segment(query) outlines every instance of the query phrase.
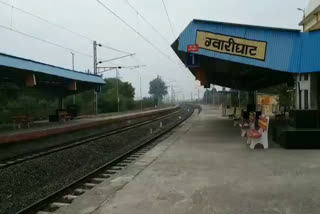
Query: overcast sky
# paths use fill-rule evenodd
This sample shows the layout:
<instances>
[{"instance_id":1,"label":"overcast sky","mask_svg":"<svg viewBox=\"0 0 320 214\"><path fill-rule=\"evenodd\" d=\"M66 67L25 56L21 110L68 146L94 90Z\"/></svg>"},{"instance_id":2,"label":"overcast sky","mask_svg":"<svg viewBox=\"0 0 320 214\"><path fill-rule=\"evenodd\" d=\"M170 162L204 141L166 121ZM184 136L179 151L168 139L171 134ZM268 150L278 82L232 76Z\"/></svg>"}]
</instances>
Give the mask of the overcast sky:
<instances>
[{"instance_id":1,"label":"overcast sky","mask_svg":"<svg viewBox=\"0 0 320 214\"><path fill-rule=\"evenodd\" d=\"M128 5L127 0L101 0L118 15L161 50L171 57L174 62L170 61L151 46L104 8L95 0L0 0L0 48L0 52L43 62L71 69L71 56L70 51L35 40L1 28L2 25L58 44L87 54L92 55L92 46L91 41L55 27L4 5L1 2L5 2L67 28L102 43L130 53L136 53L137 56L112 62L120 66L130 65L146 65L146 67L136 70L120 70L121 80L131 82L136 89L136 96L140 97L139 86L139 71L142 77L143 97L148 95L149 81L159 75L167 82L177 81L170 84L175 85L176 91L183 91L187 99L192 95L196 96L199 84L195 79L184 67L169 46L190 22L193 19L202 19L247 24L299 29L298 23L302 20L302 12L297 10L298 6L303 8L307 6L308 0L223 0L165 0L174 31L173 35L161 0L129 0L130 4L138 10L165 38L165 40L156 32ZM91 57L75 53L75 69L81 71L92 69L93 61ZM98 58L105 60L124 55L107 49L98 49ZM105 77L115 76L115 72L108 72Z\"/></svg>"}]
</instances>

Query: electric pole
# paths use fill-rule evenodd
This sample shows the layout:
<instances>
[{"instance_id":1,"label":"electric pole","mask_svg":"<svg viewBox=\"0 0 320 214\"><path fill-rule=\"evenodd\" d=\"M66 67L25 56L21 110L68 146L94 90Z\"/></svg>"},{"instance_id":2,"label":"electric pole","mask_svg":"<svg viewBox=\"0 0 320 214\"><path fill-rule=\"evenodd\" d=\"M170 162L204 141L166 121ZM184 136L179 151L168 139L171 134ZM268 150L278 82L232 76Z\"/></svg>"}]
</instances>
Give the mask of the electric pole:
<instances>
[{"instance_id":1,"label":"electric pole","mask_svg":"<svg viewBox=\"0 0 320 214\"><path fill-rule=\"evenodd\" d=\"M117 96L117 104L118 112L120 112L120 105L119 90L119 80L118 73L118 69L116 69L116 82Z\"/></svg>"},{"instance_id":2,"label":"electric pole","mask_svg":"<svg viewBox=\"0 0 320 214\"><path fill-rule=\"evenodd\" d=\"M141 112L143 107L143 102L142 89L142 78L140 73L139 71L140 77L140 100L141 98L140 103L141 107L140 105L141 108Z\"/></svg>"},{"instance_id":3,"label":"electric pole","mask_svg":"<svg viewBox=\"0 0 320 214\"><path fill-rule=\"evenodd\" d=\"M72 59L72 70L74 71L75 70L74 67L74 58L75 54L72 52L71 51ZM77 95L73 94L73 105L77 104L76 103L76 96Z\"/></svg>"},{"instance_id":4,"label":"electric pole","mask_svg":"<svg viewBox=\"0 0 320 214\"><path fill-rule=\"evenodd\" d=\"M174 92L173 85L171 85L171 103L174 104Z\"/></svg>"},{"instance_id":5,"label":"electric pole","mask_svg":"<svg viewBox=\"0 0 320 214\"><path fill-rule=\"evenodd\" d=\"M97 74L97 42L95 41L93 41L93 60L94 68L93 66L94 71L93 71L96 76ZM96 88L94 91L94 113L97 114L98 114L98 98Z\"/></svg>"},{"instance_id":6,"label":"electric pole","mask_svg":"<svg viewBox=\"0 0 320 214\"><path fill-rule=\"evenodd\" d=\"M75 70L74 67L74 57L76 55L72 52L71 51L72 59L72 70L74 71Z\"/></svg>"},{"instance_id":7,"label":"electric pole","mask_svg":"<svg viewBox=\"0 0 320 214\"><path fill-rule=\"evenodd\" d=\"M93 41L93 57L94 63L93 61L94 64L94 68L93 66L94 70L94 73L96 76L97 72L97 42L95 41Z\"/></svg>"}]
</instances>

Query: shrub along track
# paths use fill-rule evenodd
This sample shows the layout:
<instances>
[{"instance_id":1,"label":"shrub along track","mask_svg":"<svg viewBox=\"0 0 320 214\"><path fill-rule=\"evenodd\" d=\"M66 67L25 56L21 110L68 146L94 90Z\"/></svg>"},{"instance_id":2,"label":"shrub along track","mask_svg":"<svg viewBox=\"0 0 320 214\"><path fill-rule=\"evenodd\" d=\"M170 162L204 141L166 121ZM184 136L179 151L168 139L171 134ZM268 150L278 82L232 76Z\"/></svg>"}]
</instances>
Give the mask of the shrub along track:
<instances>
[{"instance_id":1,"label":"shrub along track","mask_svg":"<svg viewBox=\"0 0 320 214\"><path fill-rule=\"evenodd\" d=\"M75 147L72 147L42 156L1 169L0 170L0 213L7 214L13 214L60 189L70 184L102 166L145 142L148 142L165 129L170 128L179 123L190 115L193 110L191 106L183 106L181 111L157 121L152 122L145 125L141 126L95 140L89 143L79 145ZM159 128L160 121L162 122L162 129ZM152 128L153 134L149 133Z\"/></svg>"}]
</instances>

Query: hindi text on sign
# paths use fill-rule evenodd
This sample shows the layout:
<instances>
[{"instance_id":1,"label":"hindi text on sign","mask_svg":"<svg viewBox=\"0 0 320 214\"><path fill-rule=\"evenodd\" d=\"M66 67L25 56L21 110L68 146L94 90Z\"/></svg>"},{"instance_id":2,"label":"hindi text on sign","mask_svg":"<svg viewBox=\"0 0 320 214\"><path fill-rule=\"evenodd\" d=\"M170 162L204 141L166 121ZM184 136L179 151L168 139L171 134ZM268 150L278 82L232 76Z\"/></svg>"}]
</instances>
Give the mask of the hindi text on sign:
<instances>
[{"instance_id":1,"label":"hindi text on sign","mask_svg":"<svg viewBox=\"0 0 320 214\"><path fill-rule=\"evenodd\" d=\"M261 60L265 60L267 44L266 42L260 41L251 40L224 35L211 33L207 32L199 31L197 33L197 39L196 43L198 44L200 48L217 52L222 53L240 56L249 58Z\"/></svg>"}]
</instances>

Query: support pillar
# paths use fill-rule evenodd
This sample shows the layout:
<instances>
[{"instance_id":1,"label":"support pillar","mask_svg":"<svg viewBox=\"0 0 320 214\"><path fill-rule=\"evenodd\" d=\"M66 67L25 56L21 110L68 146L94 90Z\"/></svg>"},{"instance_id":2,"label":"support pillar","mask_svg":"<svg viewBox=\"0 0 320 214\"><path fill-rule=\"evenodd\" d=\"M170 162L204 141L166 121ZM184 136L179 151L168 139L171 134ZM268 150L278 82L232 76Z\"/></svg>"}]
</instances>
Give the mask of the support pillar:
<instances>
[{"instance_id":1,"label":"support pillar","mask_svg":"<svg viewBox=\"0 0 320 214\"><path fill-rule=\"evenodd\" d=\"M296 128L320 128L319 101L318 97L320 91L318 85L319 79L319 75L315 73L309 74L300 74L296 75L296 110L291 112L291 116L294 120L293 126Z\"/></svg>"},{"instance_id":2,"label":"support pillar","mask_svg":"<svg viewBox=\"0 0 320 214\"><path fill-rule=\"evenodd\" d=\"M60 96L59 99L59 109L64 109L64 96Z\"/></svg>"},{"instance_id":3,"label":"support pillar","mask_svg":"<svg viewBox=\"0 0 320 214\"><path fill-rule=\"evenodd\" d=\"M27 74L25 78L25 83L26 87L33 87L37 85L36 77L35 74Z\"/></svg>"},{"instance_id":4,"label":"support pillar","mask_svg":"<svg viewBox=\"0 0 320 214\"><path fill-rule=\"evenodd\" d=\"M256 91L249 91L248 94L248 100L247 111L249 112L256 111Z\"/></svg>"},{"instance_id":5,"label":"support pillar","mask_svg":"<svg viewBox=\"0 0 320 214\"><path fill-rule=\"evenodd\" d=\"M319 90L318 83L319 79L319 75L315 73L311 74L298 74L296 77L296 109L299 110L317 110L319 109L318 100Z\"/></svg>"},{"instance_id":6,"label":"support pillar","mask_svg":"<svg viewBox=\"0 0 320 214\"><path fill-rule=\"evenodd\" d=\"M94 92L94 114L96 114L97 116L98 112L98 94L96 90Z\"/></svg>"}]
</instances>

